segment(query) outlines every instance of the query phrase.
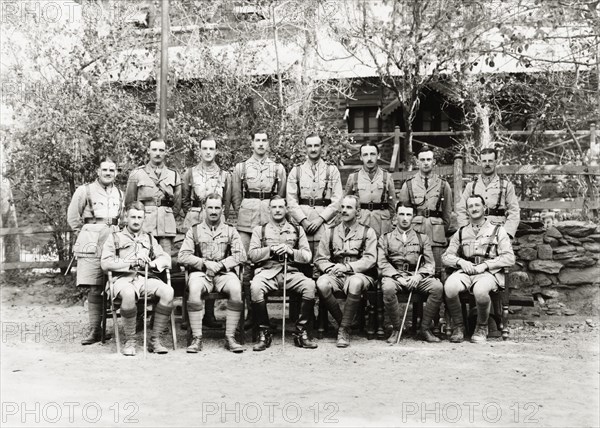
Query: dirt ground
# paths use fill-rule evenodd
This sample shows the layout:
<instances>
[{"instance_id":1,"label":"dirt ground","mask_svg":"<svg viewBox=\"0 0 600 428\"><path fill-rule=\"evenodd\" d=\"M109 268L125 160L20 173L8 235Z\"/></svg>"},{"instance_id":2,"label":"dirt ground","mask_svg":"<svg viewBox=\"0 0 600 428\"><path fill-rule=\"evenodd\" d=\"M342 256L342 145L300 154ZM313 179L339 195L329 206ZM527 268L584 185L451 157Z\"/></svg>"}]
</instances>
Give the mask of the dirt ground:
<instances>
[{"instance_id":1,"label":"dirt ground","mask_svg":"<svg viewBox=\"0 0 600 428\"><path fill-rule=\"evenodd\" d=\"M183 348L186 333L178 328L180 349L161 356L150 354L144 359L139 345L137 357L124 357L116 354L115 341L83 347L79 343L86 326L87 314L83 304L66 303L61 290L40 283L23 287L4 285L2 289L1 395L2 409L2 426L237 426L538 426L587 427L600 425L599 406L599 321L597 317L544 317L525 322L513 316L511 341L491 340L484 345L440 343L429 344L406 337L398 347L354 335L350 348L337 350L334 337L321 339L317 350L296 349L289 337L283 350L280 335L268 351L259 353L248 350L240 356L224 351L218 331L214 338L205 339L205 350L199 354L186 354Z\"/></svg>"}]
</instances>

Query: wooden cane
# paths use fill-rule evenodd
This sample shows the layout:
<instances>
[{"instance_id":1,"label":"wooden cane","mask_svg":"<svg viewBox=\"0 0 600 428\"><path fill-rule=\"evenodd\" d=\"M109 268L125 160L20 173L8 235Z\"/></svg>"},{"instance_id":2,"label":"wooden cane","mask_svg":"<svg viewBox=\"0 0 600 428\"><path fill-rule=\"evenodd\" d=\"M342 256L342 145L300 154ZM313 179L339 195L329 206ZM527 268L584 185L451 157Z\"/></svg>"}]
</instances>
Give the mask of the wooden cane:
<instances>
[{"instance_id":1,"label":"wooden cane","mask_svg":"<svg viewBox=\"0 0 600 428\"><path fill-rule=\"evenodd\" d=\"M406 318L409 306L411 301L413 291L412 288L409 294L408 299L404 313L400 329L397 340L396 339L396 344L399 344L405 323ZM414 274L415 276L418 272L419 268L422 257L422 255L419 255L416 265Z\"/></svg>"},{"instance_id":2,"label":"wooden cane","mask_svg":"<svg viewBox=\"0 0 600 428\"><path fill-rule=\"evenodd\" d=\"M143 355L145 360L147 353L147 295L148 267L148 263L146 263L145 266L144 292L144 304L143 325L144 323L143 330L143 347L144 351Z\"/></svg>"},{"instance_id":3,"label":"wooden cane","mask_svg":"<svg viewBox=\"0 0 600 428\"><path fill-rule=\"evenodd\" d=\"M284 350L285 344L285 331L286 309L286 296L287 274L287 265L288 255L287 252L284 256L284 268L283 283L284 281L283 288L283 300L282 323L282 351Z\"/></svg>"}]
</instances>

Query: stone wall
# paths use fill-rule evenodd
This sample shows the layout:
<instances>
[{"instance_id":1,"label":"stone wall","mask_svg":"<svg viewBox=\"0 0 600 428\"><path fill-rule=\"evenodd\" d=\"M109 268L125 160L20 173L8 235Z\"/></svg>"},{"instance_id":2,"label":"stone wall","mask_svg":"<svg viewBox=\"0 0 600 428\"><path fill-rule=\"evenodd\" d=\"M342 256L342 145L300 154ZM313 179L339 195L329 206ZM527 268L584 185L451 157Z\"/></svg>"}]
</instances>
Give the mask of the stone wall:
<instances>
[{"instance_id":1,"label":"stone wall","mask_svg":"<svg viewBox=\"0 0 600 428\"><path fill-rule=\"evenodd\" d=\"M513 243L513 247L517 261L516 265L512 268L508 278L510 286L516 293L535 295L540 307L547 315L574 315L579 311L598 313L598 287L600 283L600 227L594 223L578 221L563 221L547 229L520 230L517 237Z\"/></svg>"}]
</instances>

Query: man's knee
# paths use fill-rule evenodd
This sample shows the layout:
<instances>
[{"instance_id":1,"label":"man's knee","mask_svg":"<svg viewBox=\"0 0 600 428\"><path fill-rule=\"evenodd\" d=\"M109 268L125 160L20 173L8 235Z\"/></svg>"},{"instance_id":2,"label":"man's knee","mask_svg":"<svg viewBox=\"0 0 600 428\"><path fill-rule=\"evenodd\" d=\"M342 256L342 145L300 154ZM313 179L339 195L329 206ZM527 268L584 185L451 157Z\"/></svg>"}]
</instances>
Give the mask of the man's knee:
<instances>
[{"instance_id":1,"label":"man's knee","mask_svg":"<svg viewBox=\"0 0 600 428\"><path fill-rule=\"evenodd\" d=\"M190 279L189 286L189 299L192 300L199 300L201 299L204 286L201 281L191 281Z\"/></svg>"},{"instance_id":2,"label":"man's knee","mask_svg":"<svg viewBox=\"0 0 600 428\"><path fill-rule=\"evenodd\" d=\"M135 307L136 301L136 297L135 290L131 287L127 287L122 289L121 289L117 297L121 298L121 306L128 309Z\"/></svg>"},{"instance_id":3,"label":"man's knee","mask_svg":"<svg viewBox=\"0 0 600 428\"><path fill-rule=\"evenodd\" d=\"M316 283L316 287L319 294L319 295L323 296L327 296L333 292L333 285L331 279L330 279L328 274L321 275L318 279Z\"/></svg>"},{"instance_id":4,"label":"man's knee","mask_svg":"<svg viewBox=\"0 0 600 428\"><path fill-rule=\"evenodd\" d=\"M395 297L397 291L397 287L395 281L392 279L388 277L384 277L381 281L383 296L388 299Z\"/></svg>"},{"instance_id":5,"label":"man's knee","mask_svg":"<svg viewBox=\"0 0 600 428\"><path fill-rule=\"evenodd\" d=\"M314 280L306 278L307 279L302 280L301 285L301 290L302 298L305 300L314 300L316 297L316 285Z\"/></svg>"},{"instance_id":6,"label":"man's knee","mask_svg":"<svg viewBox=\"0 0 600 428\"><path fill-rule=\"evenodd\" d=\"M235 301L241 301L241 297L242 291L240 282L237 277L233 277L235 278L228 279L223 289L224 293L228 294L230 300Z\"/></svg>"},{"instance_id":7,"label":"man's knee","mask_svg":"<svg viewBox=\"0 0 600 428\"><path fill-rule=\"evenodd\" d=\"M363 281L361 277L353 276L349 278L348 283L348 292L351 294L361 294L365 286Z\"/></svg>"},{"instance_id":8,"label":"man's knee","mask_svg":"<svg viewBox=\"0 0 600 428\"><path fill-rule=\"evenodd\" d=\"M428 285L428 292L431 296L436 297L442 298L444 292L444 288L442 284L439 280L435 278L431 278Z\"/></svg>"},{"instance_id":9,"label":"man's knee","mask_svg":"<svg viewBox=\"0 0 600 428\"><path fill-rule=\"evenodd\" d=\"M473 294L476 302L484 302L489 301L490 297L490 292L496 288L496 284L494 280L481 280L476 283L473 288Z\"/></svg>"},{"instance_id":10,"label":"man's knee","mask_svg":"<svg viewBox=\"0 0 600 428\"><path fill-rule=\"evenodd\" d=\"M447 280L443 287L444 292L447 298L451 298L456 297L464 288L464 287L459 277L452 274Z\"/></svg>"},{"instance_id":11,"label":"man's knee","mask_svg":"<svg viewBox=\"0 0 600 428\"><path fill-rule=\"evenodd\" d=\"M250 290L251 300L254 302L258 302L263 301L268 287L265 279L256 275L250 283Z\"/></svg>"}]
</instances>

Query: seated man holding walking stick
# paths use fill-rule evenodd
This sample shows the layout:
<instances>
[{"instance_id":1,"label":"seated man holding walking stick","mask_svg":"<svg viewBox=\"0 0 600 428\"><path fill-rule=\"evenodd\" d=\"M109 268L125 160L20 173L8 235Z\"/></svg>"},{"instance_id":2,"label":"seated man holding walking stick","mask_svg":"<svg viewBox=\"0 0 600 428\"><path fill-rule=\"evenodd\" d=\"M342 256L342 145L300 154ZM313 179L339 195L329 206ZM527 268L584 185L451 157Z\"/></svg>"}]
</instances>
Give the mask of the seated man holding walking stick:
<instances>
[{"instance_id":1,"label":"seated man holding walking stick","mask_svg":"<svg viewBox=\"0 0 600 428\"><path fill-rule=\"evenodd\" d=\"M306 235L303 229L293 225L286 220L287 208L287 201L279 195L274 195L269 202L270 221L262 226L258 226L254 228L249 246L248 257L256 266L255 275L251 282L250 289L255 324L259 329L259 341L253 348L254 351L262 351L269 347L272 339L269 329L269 319L265 297L270 291L276 290L281 286L288 290L302 295L301 313L296 325L296 331L294 335L294 342L297 347L312 349L317 348L317 344L309 338L314 318L314 308L316 297L316 289L315 282L300 272L294 263L306 264L311 262L312 256Z\"/></svg>"},{"instance_id":2,"label":"seated man holding walking stick","mask_svg":"<svg viewBox=\"0 0 600 428\"><path fill-rule=\"evenodd\" d=\"M382 287L385 310L390 316L393 326L393 331L387 342L393 344L398 342L401 335L401 322L398 301L396 295L398 291L415 291L428 295L419 333L420 338L428 342L441 342L430 330L432 319L439 311L443 295L443 287L440 281L434 277L435 265L430 241L427 235L415 231L412 227L412 221L414 214L414 208L408 204L398 203L396 207L396 215L397 225L396 229L384 235L379 239L378 250L378 266L382 272ZM407 307L410 303L410 298Z\"/></svg>"},{"instance_id":3,"label":"seated man holding walking stick","mask_svg":"<svg viewBox=\"0 0 600 428\"><path fill-rule=\"evenodd\" d=\"M160 339L160 333L164 331L172 311L174 294L173 289L156 277L147 277L147 268L155 269L160 272L171 265L171 258L150 234L141 232L145 216L145 206L140 202L132 202L126 210L127 227L122 231L112 233L107 239L102 249L101 266L105 272L112 271L116 278L112 284L112 297L121 299L121 314L126 340L123 355L134 356L136 352L136 330L137 300L145 295L156 295L160 300L155 308L153 329L148 347L149 351L161 354L168 353L167 348L162 345Z\"/></svg>"}]
</instances>

